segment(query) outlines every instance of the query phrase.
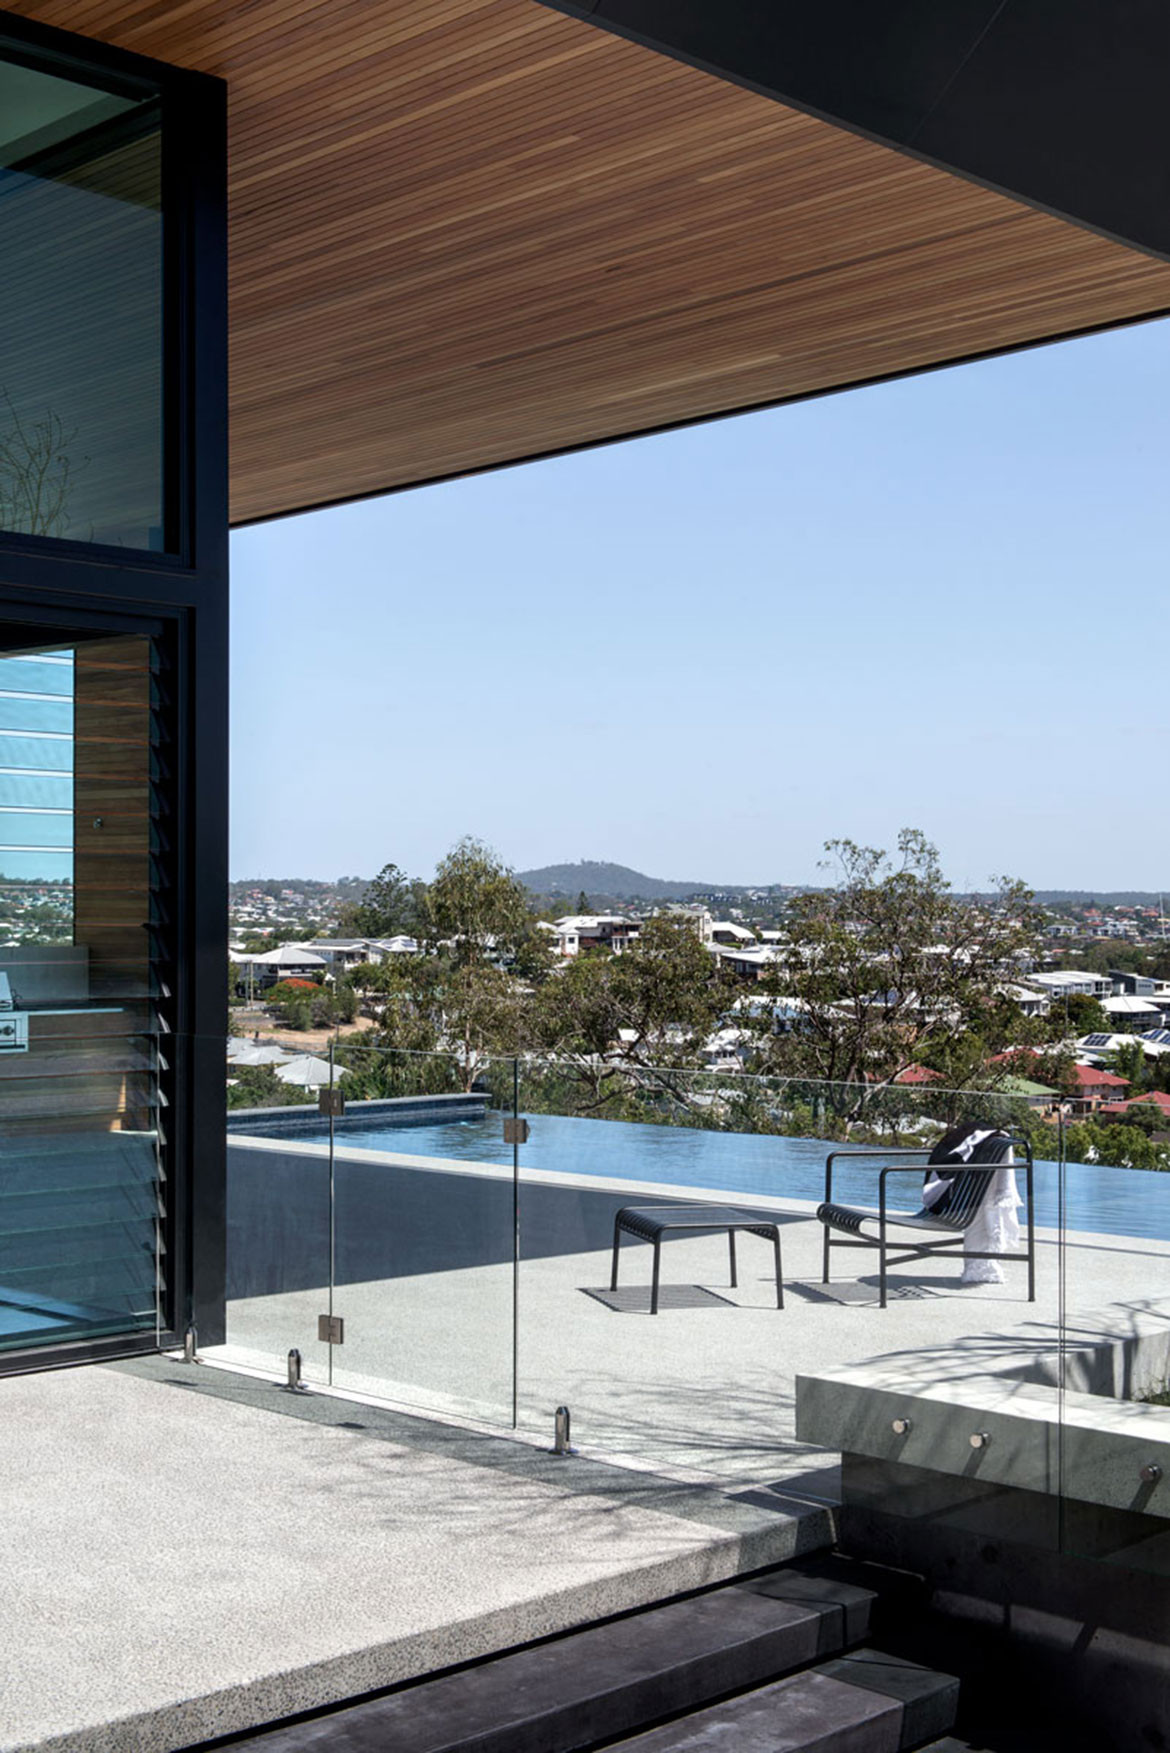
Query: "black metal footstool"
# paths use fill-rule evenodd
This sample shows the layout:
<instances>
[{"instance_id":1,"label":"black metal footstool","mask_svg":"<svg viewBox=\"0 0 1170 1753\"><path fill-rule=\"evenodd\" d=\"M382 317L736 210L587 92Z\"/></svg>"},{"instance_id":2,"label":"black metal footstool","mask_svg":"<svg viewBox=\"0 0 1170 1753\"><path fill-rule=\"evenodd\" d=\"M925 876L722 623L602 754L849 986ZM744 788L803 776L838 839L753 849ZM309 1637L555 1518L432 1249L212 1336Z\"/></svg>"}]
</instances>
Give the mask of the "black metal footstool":
<instances>
[{"instance_id":1,"label":"black metal footstool","mask_svg":"<svg viewBox=\"0 0 1170 1753\"><path fill-rule=\"evenodd\" d=\"M731 1288L737 1286L735 1232L743 1230L772 1241L774 1248L778 1310L784 1307L779 1224L761 1219L759 1215L735 1208L712 1205L659 1205L620 1208L615 1217L610 1291L617 1290L620 1242L623 1232L653 1244L653 1259L650 1314L658 1313L661 1243L667 1232L700 1233L726 1230L729 1244Z\"/></svg>"}]
</instances>

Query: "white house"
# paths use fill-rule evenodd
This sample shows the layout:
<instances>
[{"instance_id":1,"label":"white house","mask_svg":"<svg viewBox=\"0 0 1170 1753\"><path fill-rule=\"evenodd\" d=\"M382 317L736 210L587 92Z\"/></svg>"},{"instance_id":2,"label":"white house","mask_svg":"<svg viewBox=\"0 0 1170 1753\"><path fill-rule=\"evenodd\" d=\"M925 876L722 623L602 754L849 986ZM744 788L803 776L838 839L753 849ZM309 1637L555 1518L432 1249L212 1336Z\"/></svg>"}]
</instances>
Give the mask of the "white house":
<instances>
[{"instance_id":1,"label":"white house","mask_svg":"<svg viewBox=\"0 0 1170 1753\"><path fill-rule=\"evenodd\" d=\"M586 950L603 949L619 954L628 949L640 931L640 921L617 915L576 915L559 918L553 926L556 952L565 957L574 957Z\"/></svg>"}]
</instances>

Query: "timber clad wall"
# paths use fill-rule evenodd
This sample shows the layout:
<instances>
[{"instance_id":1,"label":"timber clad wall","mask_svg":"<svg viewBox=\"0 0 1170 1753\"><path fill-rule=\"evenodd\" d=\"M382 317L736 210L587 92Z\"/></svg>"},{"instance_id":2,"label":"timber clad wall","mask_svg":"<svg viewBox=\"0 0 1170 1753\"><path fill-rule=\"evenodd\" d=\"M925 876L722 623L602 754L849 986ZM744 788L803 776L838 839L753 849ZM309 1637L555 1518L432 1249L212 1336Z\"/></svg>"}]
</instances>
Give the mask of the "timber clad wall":
<instances>
[{"instance_id":1,"label":"timber clad wall","mask_svg":"<svg viewBox=\"0 0 1170 1753\"><path fill-rule=\"evenodd\" d=\"M75 662L74 794L75 802L74 941L88 948L91 998L117 1001L146 998L150 989L150 869L151 642L144 637L78 646Z\"/></svg>"},{"instance_id":2,"label":"timber clad wall","mask_svg":"<svg viewBox=\"0 0 1170 1753\"><path fill-rule=\"evenodd\" d=\"M1170 308L1170 266L525 0L422 0L411 6L348 0L197 0L178 8L147 0L19 0L14 11L228 81L231 129L232 518L241 521L997 349Z\"/></svg>"},{"instance_id":3,"label":"timber clad wall","mask_svg":"<svg viewBox=\"0 0 1170 1753\"><path fill-rule=\"evenodd\" d=\"M149 1032L151 979L150 919L151 915L151 640L138 636L79 645L75 658L74 761L75 839L74 868L74 941L88 949L91 999L119 1007L115 1017L74 1019L89 1027L102 1021L114 1025L92 1052L94 1070L85 1080L89 1099L108 1101L109 1124L137 1129L153 1126L152 1047Z\"/></svg>"}]
</instances>

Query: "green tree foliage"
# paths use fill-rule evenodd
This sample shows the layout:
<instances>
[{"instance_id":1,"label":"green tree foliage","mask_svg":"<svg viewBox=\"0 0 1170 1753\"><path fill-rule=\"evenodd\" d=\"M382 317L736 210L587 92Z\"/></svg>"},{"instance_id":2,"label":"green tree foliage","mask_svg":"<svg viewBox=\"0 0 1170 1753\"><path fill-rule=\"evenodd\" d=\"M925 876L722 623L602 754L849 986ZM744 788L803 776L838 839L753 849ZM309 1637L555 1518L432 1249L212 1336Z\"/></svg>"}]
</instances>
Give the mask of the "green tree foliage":
<instances>
[{"instance_id":1,"label":"green tree foliage","mask_svg":"<svg viewBox=\"0 0 1170 1753\"><path fill-rule=\"evenodd\" d=\"M1143 1046L1140 1040L1135 1038L1120 1044L1109 1057L1109 1069L1129 1083L1129 1097L1137 1096L1148 1087L1147 1064Z\"/></svg>"},{"instance_id":2,"label":"green tree foliage","mask_svg":"<svg viewBox=\"0 0 1170 1753\"><path fill-rule=\"evenodd\" d=\"M277 1023L290 1030L306 1031L334 1026L354 1020L357 1010L357 997L353 986L347 981L339 982L333 987L291 980L276 983L266 994L266 1002Z\"/></svg>"},{"instance_id":3,"label":"green tree foliage","mask_svg":"<svg viewBox=\"0 0 1170 1753\"><path fill-rule=\"evenodd\" d=\"M578 1113L628 1113L642 1105L694 1108L701 1081L692 1075L701 1063L699 1052L730 1000L731 992L720 976L720 962L706 950L690 920L663 915L650 918L629 950L618 956L577 958L538 991L532 1019L537 1043L553 1060Z\"/></svg>"},{"instance_id":4,"label":"green tree foliage","mask_svg":"<svg viewBox=\"0 0 1170 1753\"><path fill-rule=\"evenodd\" d=\"M526 888L489 847L468 836L458 842L437 867L435 876L426 893L422 934L432 946L442 945L456 962L511 961L530 947L536 928Z\"/></svg>"},{"instance_id":5,"label":"green tree foliage","mask_svg":"<svg viewBox=\"0 0 1170 1753\"><path fill-rule=\"evenodd\" d=\"M1089 1033L1110 1032L1113 1025L1098 999L1088 994L1071 994L1054 1002L1050 1015L1050 1023L1058 1033L1074 1037L1079 1037Z\"/></svg>"},{"instance_id":6,"label":"green tree foliage","mask_svg":"<svg viewBox=\"0 0 1170 1753\"><path fill-rule=\"evenodd\" d=\"M1065 1151L1069 1162L1094 1163L1138 1169L1170 1171L1170 1145L1149 1137L1139 1125L1111 1123L1095 1119L1069 1125L1065 1135Z\"/></svg>"},{"instance_id":7,"label":"green tree foliage","mask_svg":"<svg viewBox=\"0 0 1170 1753\"><path fill-rule=\"evenodd\" d=\"M425 947L419 955L398 956L354 969L351 977L378 1029L372 1045L400 1055L447 1054L457 1064L462 1087L470 1088L494 1056L518 1052L526 1038L526 983L544 978L551 959L546 933L538 929L525 888L489 847L471 838L461 840L441 862L430 886L410 885L413 933ZM400 872L392 871L381 893L398 908L407 890Z\"/></svg>"},{"instance_id":8,"label":"green tree foliage","mask_svg":"<svg viewBox=\"0 0 1170 1753\"><path fill-rule=\"evenodd\" d=\"M761 1062L770 1070L852 1084L889 1081L916 1063L935 1069L949 1088L985 1086L1008 1074L986 1063L1003 1048L1033 1039L1035 1032L1004 991L1037 944L1042 923L1027 888L1006 878L995 880L991 897L973 901L954 896L942 874L935 848L918 829L901 832L896 859L846 839L827 843L839 878L832 888L795 896L788 910L785 952L763 990L799 1001L803 1025L784 1037L761 1037Z\"/></svg>"},{"instance_id":9,"label":"green tree foliage","mask_svg":"<svg viewBox=\"0 0 1170 1753\"><path fill-rule=\"evenodd\" d=\"M416 879L410 879L393 863L387 863L369 884L360 902L347 904L341 909L340 926L343 935L379 939L402 935L417 936L422 928L427 886Z\"/></svg>"}]
</instances>

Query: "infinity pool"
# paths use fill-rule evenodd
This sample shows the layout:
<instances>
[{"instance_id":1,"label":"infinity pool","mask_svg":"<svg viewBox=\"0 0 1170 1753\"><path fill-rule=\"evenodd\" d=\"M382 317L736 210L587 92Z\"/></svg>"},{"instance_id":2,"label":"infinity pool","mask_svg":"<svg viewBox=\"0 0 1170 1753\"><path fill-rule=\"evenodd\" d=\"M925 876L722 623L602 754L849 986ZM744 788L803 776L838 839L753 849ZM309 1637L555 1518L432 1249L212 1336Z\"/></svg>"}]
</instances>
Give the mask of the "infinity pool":
<instances>
[{"instance_id":1,"label":"infinity pool","mask_svg":"<svg viewBox=\"0 0 1170 1753\"><path fill-rule=\"evenodd\" d=\"M520 1152L521 1169L719 1189L744 1196L763 1195L813 1201L823 1197L825 1155L833 1147L821 1141L538 1114L528 1116L532 1137ZM1070 1163L1064 1172L1068 1227L1091 1232L1170 1240L1170 1174ZM411 1126L343 1122L337 1130L336 1146L511 1165L513 1148L502 1140L502 1115L493 1114L484 1119ZM1035 1163L1036 1220L1053 1228L1058 1222L1059 1169L1053 1162ZM876 1177L870 1172L837 1170L833 1195L855 1202L876 1203ZM308 1132L299 1125L297 1140L318 1141L328 1138L325 1126ZM909 1201L916 1183L907 1176L902 1200ZM280 1135L279 1110L274 1111L271 1135Z\"/></svg>"}]
</instances>

